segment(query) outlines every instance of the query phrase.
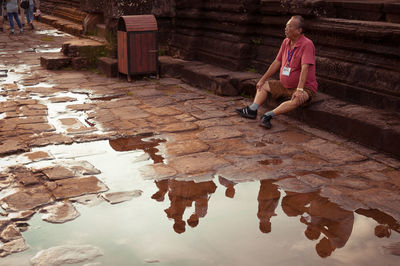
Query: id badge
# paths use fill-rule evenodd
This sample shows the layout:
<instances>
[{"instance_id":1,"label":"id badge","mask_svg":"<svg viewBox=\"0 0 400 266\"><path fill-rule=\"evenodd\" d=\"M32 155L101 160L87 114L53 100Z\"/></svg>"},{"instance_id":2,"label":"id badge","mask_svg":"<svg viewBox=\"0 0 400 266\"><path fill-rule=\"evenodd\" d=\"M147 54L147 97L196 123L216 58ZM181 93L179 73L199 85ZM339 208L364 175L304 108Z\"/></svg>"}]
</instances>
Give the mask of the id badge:
<instances>
[{"instance_id":1,"label":"id badge","mask_svg":"<svg viewBox=\"0 0 400 266\"><path fill-rule=\"evenodd\" d=\"M282 74L282 75L287 76L291 75L290 74L291 68L289 67L283 67Z\"/></svg>"}]
</instances>

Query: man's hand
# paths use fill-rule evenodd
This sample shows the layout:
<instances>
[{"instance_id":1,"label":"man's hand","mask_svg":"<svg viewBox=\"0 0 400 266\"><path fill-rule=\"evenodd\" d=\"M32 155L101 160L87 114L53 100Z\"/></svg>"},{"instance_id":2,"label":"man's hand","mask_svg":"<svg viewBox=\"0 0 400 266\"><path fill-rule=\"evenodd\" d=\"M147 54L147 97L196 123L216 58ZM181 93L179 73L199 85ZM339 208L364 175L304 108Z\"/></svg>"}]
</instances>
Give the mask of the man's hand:
<instances>
[{"instance_id":1,"label":"man's hand","mask_svg":"<svg viewBox=\"0 0 400 266\"><path fill-rule=\"evenodd\" d=\"M256 87L257 88L255 89L260 90L265 83L266 81L262 79L261 79L257 82Z\"/></svg>"},{"instance_id":2,"label":"man's hand","mask_svg":"<svg viewBox=\"0 0 400 266\"><path fill-rule=\"evenodd\" d=\"M303 90L299 90L297 89L292 95L291 101L292 100L293 102L293 100L297 102L298 106L299 106L305 103L309 98L308 93Z\"/></svg>"}]
</instances>

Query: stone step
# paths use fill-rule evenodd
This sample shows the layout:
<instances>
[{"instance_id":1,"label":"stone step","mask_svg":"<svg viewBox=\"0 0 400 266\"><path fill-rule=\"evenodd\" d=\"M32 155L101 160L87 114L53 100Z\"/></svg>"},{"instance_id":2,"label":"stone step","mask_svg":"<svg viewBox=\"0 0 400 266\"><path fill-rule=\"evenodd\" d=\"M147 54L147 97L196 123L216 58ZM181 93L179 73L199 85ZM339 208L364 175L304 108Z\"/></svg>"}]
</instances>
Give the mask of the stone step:
<instances>
[{"instance_id":1,"label":"stone step","mask_svg":"<svg viewBox=\"0 0 400 266\"><path fill-rule=\"evenodd\" d=\"M62 47L62 51L59 53L49 54L41 57L41 65L47 69L51 70L64 68L72 66L71 67L77 70L87 68L96 67L98 59L106 54L106 45L103 43L88 39L76 39L63 43Z\"/></svg>"},{"instance_id":2,"label":"stone step","mask_svg":"<svg viewBox=\"0 0 400 266\"><path fill-rule=\"evenodd\" d=\"M118 61L116 58L106 57L101 57L99 58L98 59L97 66L100 72L104 74L108 77L117 77L118 75Z\"/></svg>"},{"instance_id":3,"label":"stone step","mask_svg":"<svg viewBox=\"0 0 400 266\"><path fill-rule=\"evenodd\" d=\"M48 54L44 56L41 56L40 60L41 66L49 70L55 70L65 68L71 65L71 58L67 57L60 53L55 53L57 54Z\"/></svg>"},{"instance_id":4,"label":"stone step","mask_svg":"<svg viewBox=\"0 0 400 266\"><path fill-rule=\"evenodd\" d=\"M106 49L106 45L103 43L88 39L73 39L75 40L68 41L62 44L62 53L67 56L72 57L83 57L90 58L92 57L96 58L100 56L105 56Z\"/></svg>"},{"instance_id":5,"label":"stone step","mask_svg":"<svg viewBox=\"0 0 400 266\"><path fill-rule=\"evenodd\" d=\"M378 109L349 103L338 99L320 92L309 107L305 108L299 108L289 114L311 125L337 134L377 150L388 153L392 156L400 158L400 118L399 114ZM185 82L197 87L210 90L220 95L227 95L231 96L235 95L246 94L253 97L255 93L255 85L262 75L246 72L237 72L196 61L187 61L166 56L159 56L161 76L169 76L182 79ZM276 106L278 102L268 101L269 108Z\"/></svg>"},{"instance_id":6,"label":"stone step","mask_svg":"<svg viewBox=\"0 0 400 266\"><path fill-rule=\"evenodd\" d=\"M54 3L48 2L44 2L46 3L41 3L40 10L41 8L41 13L44 15L50 15L64 19L65 19L78 24L82 24L83 21L87 13L82 11L78 5L78 7L74 7L70 5L63 5L65 4L57 5L52 4Z\"/></svg>"},{"instance_id":7,"label":"stone step","mask_svg":"<svg viewBox=\"0 0 400 266\"><path fill-rule=\"evenodd\" d=\"M72 22L68 20L62 19L54 16L48 15L42 15L40 19L40 22L45 23L51 25L55 28L75 36L81 36L83 31L81 25Z\"/></svg>"}]
</instances>

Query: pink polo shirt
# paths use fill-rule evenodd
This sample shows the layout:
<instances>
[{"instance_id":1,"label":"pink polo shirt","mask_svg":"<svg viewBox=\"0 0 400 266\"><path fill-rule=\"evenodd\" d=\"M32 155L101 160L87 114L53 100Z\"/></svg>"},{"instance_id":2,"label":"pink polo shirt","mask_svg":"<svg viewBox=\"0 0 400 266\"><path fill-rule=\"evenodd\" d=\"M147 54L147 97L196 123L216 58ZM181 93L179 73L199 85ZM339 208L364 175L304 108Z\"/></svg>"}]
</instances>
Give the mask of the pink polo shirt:
<instances>
[{"instance_id":1,"label":"pink polo shirt","mask_svg":"<svg viewBox=\"0 0 400 266\"><path fill-rule=\"evenodd\" d=\"M282 84L285 88L297 88L300 76L302 64L309 64L309 69L305 84L304 86L311 89L315 92L317 92L318 84L316 80L315 69L315 48L311 40L302 35L296 43L294 47L294 52L290 48L290 39L287 38L283 41L276 59L281 62L280 76L280 80ZM289 76L282 75L282 71L285 66L289 66L291 69ZM289 55L293 52L293 55L289 63L288 61Z\"/></svg>"}]
</instances>

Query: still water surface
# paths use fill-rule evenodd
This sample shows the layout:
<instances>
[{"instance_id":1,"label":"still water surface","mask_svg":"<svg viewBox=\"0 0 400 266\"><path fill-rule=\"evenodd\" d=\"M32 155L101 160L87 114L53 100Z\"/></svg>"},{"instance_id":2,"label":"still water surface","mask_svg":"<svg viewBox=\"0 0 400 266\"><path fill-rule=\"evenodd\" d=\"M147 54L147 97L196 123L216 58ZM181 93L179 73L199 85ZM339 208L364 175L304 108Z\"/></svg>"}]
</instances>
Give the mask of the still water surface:
<instances>
[{"instance_id":1,"label":"still water surface","mask_svg":"<svg viewBox=\"0 0 400 266\"><path fill-rule=\"evenodd\" d=\"M76 144L68 146L60 145L38 149L50 151L56 160L87 160L103 173L97 176L114 192L138 189L143 191L142 195L129 201L114 205L104 202L94 206L75 205L81 215L73 221L62 224L51 224L41 220L41 214L37 214L29 221L30 227L23 235L30 247L27 251L0 259L0 265L29 265L29 260L40 250L60 245L91 245L99 247L105 254L92 261L105 265L304 265L398 265L400 257L388 254L384 247L400 241L399 224L391 217L377 210L359 210L355 212L347 211L319 196L317 192L309 193L299 193L283 191L270 180L248 182L235 184L221 177L210 177L210 181L198 183L191 181L165 180L144 180L139 169L154 162L149 154L141 150L129 151L115 151L107 140L92 143ZM39 162L30 166L40 167L47 162ZM389 237L377 237L387 232L391 232Z\"/></svg>"}]
</instances>

